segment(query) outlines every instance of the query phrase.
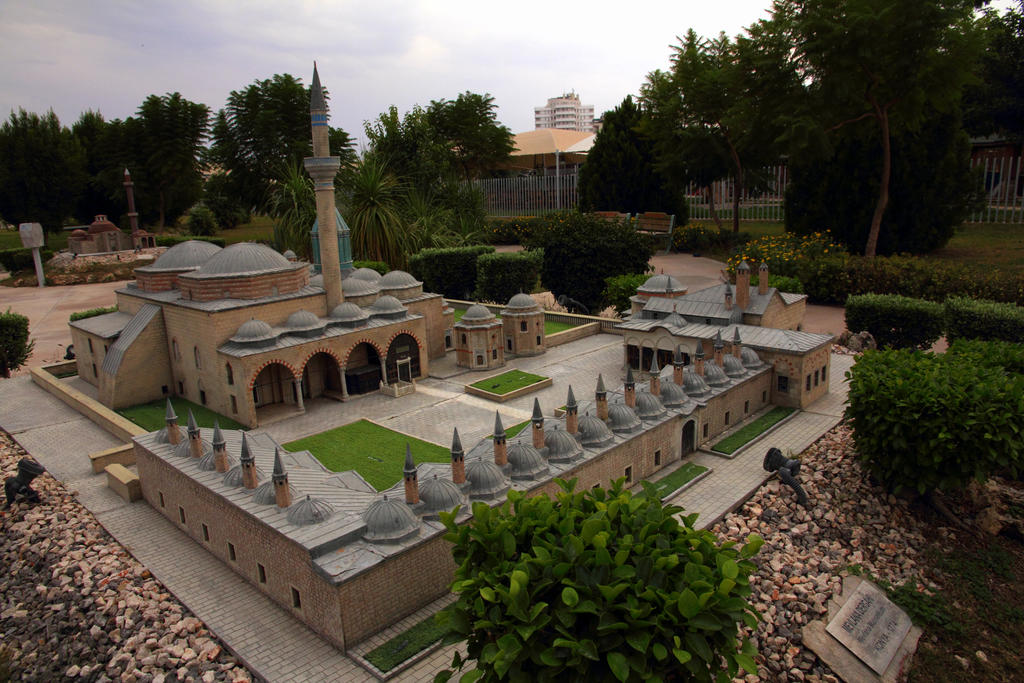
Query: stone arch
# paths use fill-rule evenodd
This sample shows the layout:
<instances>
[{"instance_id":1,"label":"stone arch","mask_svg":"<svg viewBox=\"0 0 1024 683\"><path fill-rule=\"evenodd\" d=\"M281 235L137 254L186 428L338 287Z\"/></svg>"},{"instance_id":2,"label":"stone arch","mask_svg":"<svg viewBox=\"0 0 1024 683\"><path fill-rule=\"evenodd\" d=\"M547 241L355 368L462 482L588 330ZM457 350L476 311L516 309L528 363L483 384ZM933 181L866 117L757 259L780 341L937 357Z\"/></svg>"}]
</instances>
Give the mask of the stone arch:
<instances>
[{"instance_id":1,"label":"stone arch","mask_svg":"<svg viewBox=\"0 0 1024 683\"><path fill-rule=\"evenodd\" d=\"M310 351L301 364L302 368L305 369L311 359L319 353L323 353L332 357L337 364L341 367L343 366L342 362L335 351L325 346L316 348Z\"/></svg>"},{"instance_id":2,"label":"stone arch","mask_svg":"<svg viewBox=\"0 0 1024 683\"><path fill-rule=\"evenodd\" d=\"M343 363L341 363L341 368L346 368L352 353L359 345L364 343L372 347L376 351L378 355L382 357L384 356L384 352L373 340L366 338L361 338L354 341L346 352Z\"/></svg>"},{"instance_id":3,"label":"stone arch","mask_svg":"<svg viewBox=\"0 0 1024 683\"><path fill-rule=\"evenodd\" d=\"M344 362L340 367L345 387L344 392L348 395L369 393L377 390L384 377L383 360L386 354L382 351L378 345L368 338L360 338L348 350L345 356ZM361 361L363 365L352 366L354 359L357 363Z\"/></svg>"},{"instance_id":4,"label":"stone arch","mask_svg":"<svg viewBox=\"0 0 1024 683\"><path fill-rule=\"evenodd\" d=\"M423 347L422 342L413 334L409 332L398 332L389 339L387 354L385 358L385 366L388 384L393 383L400 379L407 380L415 379L421 376L420 357ZM408 362L409 376L405 377L399 370L399 361L401 354L395 346L399 342L403 341L403 337L408 338L416 347L415 352L407 354Z\"/></svg>"},{"instance_id":5,"label":"stone arch","mask_svg":"<svg viewBox=\"0 0 1024 683\"><path fill-rule=\"evenodd\" d=\"M255 369L248 384L250 390L254 387L259 374L268 366L275 363L284 366L291 372L293 379L301 378L301 373L296 370L292 364L280 359L268 359L261 362Z\"/></svg>"},{"instance_id":6,"label":"stone arch","mask_svg":"<svg viewBox=\"0 0 1024 683\"><path fill-rule=\"evenodd\" d=\"M325 395L340 401L344 397L342 365L336 353L327 347L319 347L311 351L302 363L302 386L303 396L308 399L315 398Z\"/></svg>"},{"instance_id":7,"label":"stone arch","mask_svg":"<svg viewBox=\"0 0 1024 683\"><path fill-rule=\"evenodd\" d=\"M253 404L257 411L257 419L261 419L261 414L266 415L265 410L276 410L272 406L292 405L297 403L301 408L301 399L297 392L296 380L298 376L293 366L284 361L275 359L262 362L249 384Z\"/></svg>"}]
</instances>

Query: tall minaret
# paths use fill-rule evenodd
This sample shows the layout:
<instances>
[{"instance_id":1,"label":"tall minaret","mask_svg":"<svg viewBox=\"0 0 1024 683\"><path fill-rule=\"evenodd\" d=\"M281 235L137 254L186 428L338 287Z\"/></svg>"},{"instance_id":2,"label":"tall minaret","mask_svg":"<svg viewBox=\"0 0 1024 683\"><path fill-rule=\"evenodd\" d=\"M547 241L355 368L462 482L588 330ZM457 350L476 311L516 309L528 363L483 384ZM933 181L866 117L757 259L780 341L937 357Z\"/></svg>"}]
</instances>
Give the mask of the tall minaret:
<instances>
[{"instance_id":1,"label":"tall minaret","mask_svg":"<svg viewBox=\"0 0 1024 683\"><path fill-rule=\"evenodd\" d=\"M326 293L328 312L345 300L342 292L334 191L334 178L340 166L340 157L330 155L327 107L316 66L314 62L314 72L311 86L310 109L312 132L313 156L304 160L305 168L314 181L320 240L320 251L324 289Z\"/></svg>"},{"instance_id":2,"label":"tall minaret","mask_svg":"<svg viewBox=\"0 0 1024 683\"><path fill-rule=\"evenodd\" d=\"M132 242L134 248L141 247L138 223L138 214L135 207L133 186L134 187L128 168L125 168L123 184L126 190L127 202L129 211L127 213L130 223Z\"/></svg>"}]
</instances>

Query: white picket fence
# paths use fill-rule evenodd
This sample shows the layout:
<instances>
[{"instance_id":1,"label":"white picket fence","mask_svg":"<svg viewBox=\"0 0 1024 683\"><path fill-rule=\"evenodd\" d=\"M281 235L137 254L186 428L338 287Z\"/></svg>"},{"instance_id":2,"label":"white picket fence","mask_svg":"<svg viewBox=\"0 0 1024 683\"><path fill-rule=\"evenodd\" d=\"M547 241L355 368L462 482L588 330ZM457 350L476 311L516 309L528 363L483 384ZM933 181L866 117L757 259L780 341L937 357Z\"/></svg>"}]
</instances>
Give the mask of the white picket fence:
<instances>
[{"instance_id":1,"label":"white picket fence","mask_svg":"<svg viewBox=\"0 0 1024 683\"><path fill-rule=\"evenodd\" d=\"M557 176L546 176L503 178L477 180L473 184L484 193L486 212L492 216L512 217L517 216L534 216L561 210L569 210L578 207L578 175L574 173Z\"/></svg>"},{"instance_id":2,"label":"white picket fence","mask_svg":"<svg viewBox=\"0 0 1024 683\"><path fill-rule=\"evenodd\" d=\"M985 207L971 215L966 222L980 222L1014 224L1024 223L1024 176L1021 169L1024 164L1024 156L1013 157L1006 156L995 158L973 159L972 168L981 173L984 180L984 186L987 197Z\"/></svg>"}]
</instances>

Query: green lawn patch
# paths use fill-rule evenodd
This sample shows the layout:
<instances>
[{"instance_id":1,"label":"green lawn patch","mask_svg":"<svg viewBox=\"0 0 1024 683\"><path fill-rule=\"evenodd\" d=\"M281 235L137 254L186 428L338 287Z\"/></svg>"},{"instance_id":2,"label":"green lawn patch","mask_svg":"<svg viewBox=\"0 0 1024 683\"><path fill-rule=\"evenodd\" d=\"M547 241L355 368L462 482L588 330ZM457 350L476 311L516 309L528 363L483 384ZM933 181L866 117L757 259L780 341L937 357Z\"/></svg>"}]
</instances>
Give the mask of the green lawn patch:
<instances>
[{"instance_id":1,"label":"green lawn patch","mask_svg":"<svg viewBox=\"0 0 1024 683\"><path fill-rule=\"evenodd\" d=\"M794 412L795 408L778 406L714 445L711 450L726 454L731 454L757 437Z\"/></svg>"},{"instance_id":2,"label":"green lawn patch","mask_svg":"<svg viewBox=\"0 0 1024 683\"><path fill-rule=\"evenodd\" d=\"M228 245L240 242L269 242L273 240L273 224L272 219L266 216L254 215L250 222L229 229L221 230L217 236L224 239Z\"/></svg>"},{"instance_id":3,"label":"green lawn patch","mask_svg":"<svg viewBox=\"0 0 1024 683\"><path fill-rule=\"evenodd\" d=\"M433 615L392 638L368 653L365 658L383 673L388 671L420 652L441 639L447 631L446 627L438 624Z\"/></svg>"},{"instance_id":4,"label":"green lawn patch","mask_svg":"<svg viewBox=\"0 0 1024 683\"><path fill-rule=\"evenodd\" d=\"M548 320L545 317L545 335L550 335L570 329L578 326L573 324ZM465 309L456 308L454 311L454 322L458 322L465 313ZM501 318L500 314L495 314L497 319Z\"/></svg>"},{"instance_id":5,"label":"green lawn patch","mask_svg":"<svg viewBox=\"0 0 1024 683\"><path fill-rule=\"evenodd\" d=\"M505 429L506 438L508 439L517 436L526 426L530 424L531 420L526 420ZM493 435L488 435L487 439L493 439Z\"/></svg>"},{"instance_id":6,"label":"green lawn patch","mask_svg":"<svg viewBox=\"0 0 1024 683\"><path fill-rule=\"evenodd\" d=\"M406 443L410 446L415 462L449 462L451 457L449 449L386 428L364 419L347 425L284 444L285 449L292 452L308 450L329 470L337 472L354 470L379 491L390 487L402 478Z\"/></svg>"},{"instance_id":7,"label":"green lawn patch","mask_svg":"<svg viewBox=\"0 0 1024 683\"><path fill-rule=\"evenodd\" d=\"M234 420L219 414L203 406L179 397L172 397L171 401L178 418L179 425L186 425L188 410L192 410L198 426L212 428L216 419L222 429L248 429ZM150 403L142 404L115 411L148 431L155 431L165 427L166 399L160 399Z\"/></svg>"},{"instance_id":8,"label":"green lawn patch","mask_svg":"<svg viewBox=\"0 0 1024 683\"><path fill-rule=\"evenodd\" d=\"M708 468L694 463L684 463L682 466L670 474L655 482L651 482L656 489L658 497L662 498L683 486L708 470ZM641 492L637 495L643 496L645 492Z\"/></svg>"},{"instance_id":9,"label":"green lawn patch","mask_svg":"<svg viewBox=\"0 0 1024 683\"><path fill-rule=\"evenodd\" d=\"M522 388L549 379L546 377L517 370L510 370L502 374L473 383L469 386L494 394L503 395Z\"/></svg>"}]
</instances>

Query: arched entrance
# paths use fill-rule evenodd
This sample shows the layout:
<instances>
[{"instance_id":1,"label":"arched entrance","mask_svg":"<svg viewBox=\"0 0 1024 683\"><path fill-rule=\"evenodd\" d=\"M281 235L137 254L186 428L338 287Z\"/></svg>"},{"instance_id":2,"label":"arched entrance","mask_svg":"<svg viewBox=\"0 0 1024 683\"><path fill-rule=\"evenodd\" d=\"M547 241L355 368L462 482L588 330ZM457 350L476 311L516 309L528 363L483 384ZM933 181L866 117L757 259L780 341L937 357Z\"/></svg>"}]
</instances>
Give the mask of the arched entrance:
<instances>
[{"instance_id":1,"label":"arched entrance","mask_svg":"<svg viewBox=\"0 0 1024 683\"><path fill-rule=\"evenodd\" d=\"M681 455L684 456L696 450L695 437L695 422L692 420L686 422L682 431L681 448Z\"/></svg>"},{"instance_id":2,"label":"arched entrance","mask_svg":"<svg viewBox=\"0 0 1024 683\"><path fill-rule=\"evenodd\" d=\"M381 382L381 367L380 356L375 347L366 342L360 342L349 354L344 371L347 393L351 395L364 394L378 390Z\"/></svg>"},{"instance_id":3,"label":"arched entrance","mask_svg":"<svg viewBox=\"0 0 1024 683\"><path fill-rule=\"evenodd\" d=\"M395 383L400 380L408 382L421 376L420 365L420 351L419 344L411 334L402 333L395 337L388 349L385 363L388 383Z\"/></svg>"},{"instance_id":4,"label":"arched entrance","mask_svg":"<svg viewBox=\"0 0 1024 683\"><path fill-rule=\"evenodd\" d=\"M327 353L321 351L310 357L303 369L303 396L308 399L325 396L338 400L342 399L342 390L340 366L334 357Z\"/></svg>"},{"instance_id":5,"label":"arched entrance","mask_svg":"<svg viewBox=\"0 0 1024 683\"><path fill-rule=\"evenodd\" d=\"M295 378L290 368L280 362L275 361L264 367L255 378L252 387L252 396L258 423L262 424L292 413L297 408L302 411L302 399L297 392Z\"/></svg>"}]
</instances>

